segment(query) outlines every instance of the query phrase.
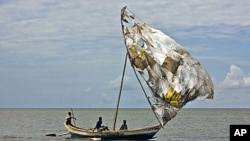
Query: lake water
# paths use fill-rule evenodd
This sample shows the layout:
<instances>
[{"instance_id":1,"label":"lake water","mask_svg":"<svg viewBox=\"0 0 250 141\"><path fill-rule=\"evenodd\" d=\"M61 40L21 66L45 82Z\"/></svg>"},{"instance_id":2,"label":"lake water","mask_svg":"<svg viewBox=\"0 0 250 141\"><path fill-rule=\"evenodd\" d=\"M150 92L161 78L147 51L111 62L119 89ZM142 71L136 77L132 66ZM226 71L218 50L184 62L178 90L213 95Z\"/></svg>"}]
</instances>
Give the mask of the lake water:
<instances>
[{"instance_id":1,"label":"lake water","mask_svg":"<svg viewBox=\"0 0 250 141\"><path fill-rule=\"evenodd\" d=\"M175 118L170 121L167 125L158 132L153 140L160 141L229 141L229 124L250 124L250 109L182 109ZM0 141L88 141L91 139L80 139L70 138L69 135L57 136L67 132L63 124L67 113L71 109L0 109ZM99 116L102 116L103 120L103 124L108 126L112 130L115 111L114 109L73 109L74 115L77 119L75 124L80 127L90 128L94 127ZM118 129L122 123L123 118L127 120L128 128L138 128L144 126L148 126L156 124L157 122L151 109L121 109L118 114L118 116L116 128ZM53 133L57 135L56 137L45 136L46 134L50 134Z\"/></svg>"}]
</instances>

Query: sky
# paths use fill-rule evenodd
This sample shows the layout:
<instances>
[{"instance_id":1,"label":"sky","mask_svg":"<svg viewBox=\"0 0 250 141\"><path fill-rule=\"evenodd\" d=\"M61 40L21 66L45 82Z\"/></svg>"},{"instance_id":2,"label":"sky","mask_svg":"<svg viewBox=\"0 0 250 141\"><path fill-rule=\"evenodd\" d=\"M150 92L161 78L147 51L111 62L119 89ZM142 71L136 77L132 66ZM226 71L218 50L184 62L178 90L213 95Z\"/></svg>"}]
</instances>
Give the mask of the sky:
<instances>
[{"instance_id":1,"label":"sky","mask_svg":"<svg viewBox=\"0 0 250 141\"><path fill-rule=\"evenodd\" d=\"M250 108L250 18L249 14L250 0L226 0L222 1L214 0L185 0L173 1L169 0L139 1L125 1L109 0L104 1L94 0L89 1L77 0L72 1L62 0L0 0L0 108L111 108L116 107L125 56L125 47L120 22L120 14L122 6L128 6L140 19L153 27L162 31L174 39L194 56L208 72L213 80L215 92L213 100L196 100L187 104L184 108ZM149 105L135 78L130 65L127 65L120 106L126 108L148 108Z\"/></svg>"}]
</instances>

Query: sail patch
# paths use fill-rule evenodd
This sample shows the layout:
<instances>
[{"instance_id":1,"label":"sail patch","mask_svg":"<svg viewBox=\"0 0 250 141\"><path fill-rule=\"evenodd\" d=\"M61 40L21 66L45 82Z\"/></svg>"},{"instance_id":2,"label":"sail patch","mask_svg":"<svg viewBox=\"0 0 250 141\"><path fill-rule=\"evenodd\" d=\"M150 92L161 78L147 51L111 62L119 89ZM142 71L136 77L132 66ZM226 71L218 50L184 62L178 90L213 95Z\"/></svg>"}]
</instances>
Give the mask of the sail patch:
<instances>
[{"instance_id":1,"label":"sail patch","mask_svg":"<svg viewBox=\"0 0 250 141\"><path fill-rule=\"evenodd\" d=\"M180 62L181 61L177 61L169 57L166 57L162 65L162 67L167 69L169 71L174 74L176 73L178 66L179 68Z\"/></svg>"},{"instance_id":2,"label":"sail patch","mask_svg":"<svg viewBox=\"0 0 250 141\"><path fill-rule=\"evenodd\" d=\"M130 55L131 64L132 62L134 66L135 64L136 68L137 68L141 70L143 70L147 67L146 58L143 52L144 51L140 52L133 47L132 47L128 49L128 52Z\"/></svg>"},{"instance_id":3,"label":"sail patch","mask_svg":"<svg viewBox=\"0 0 250 141\"><path fill-rule=\"evenodd\" d=\"M179 103L180 99L181 101L182 95L174 90L174 88L170 87L170 88L166 94L164 96L164 100L166 101L171 105L177 107Z\"/></svg>"}]
</instances>

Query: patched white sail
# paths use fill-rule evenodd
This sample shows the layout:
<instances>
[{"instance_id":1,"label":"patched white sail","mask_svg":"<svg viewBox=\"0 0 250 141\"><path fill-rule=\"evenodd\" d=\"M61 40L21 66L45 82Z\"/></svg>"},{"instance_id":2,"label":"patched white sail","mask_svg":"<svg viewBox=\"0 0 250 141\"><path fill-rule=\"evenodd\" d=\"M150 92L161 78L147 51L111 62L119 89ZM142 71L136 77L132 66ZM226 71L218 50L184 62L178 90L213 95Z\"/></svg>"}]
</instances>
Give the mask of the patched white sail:
<instances>
[{"instance_id":1,"label":"patched white sail","mask_svg":"<svg viewBox=\"0 0 250 141\"><path fill-rule=\"evenodd\" d=\"M190 55L191 54L169 36L145 23L141 22L134 14L125 7L121 10L121 19L122 29L127 50L132 65L143 77L147 76L146 82L150 89L155 102L152 105L155 112L163 118L163 123L165 123L173 118L182 107L188 102L200 97L207 99L212 99L214 94L214 87L210 76L197 60Z\"/></svg>"}]
</instances>

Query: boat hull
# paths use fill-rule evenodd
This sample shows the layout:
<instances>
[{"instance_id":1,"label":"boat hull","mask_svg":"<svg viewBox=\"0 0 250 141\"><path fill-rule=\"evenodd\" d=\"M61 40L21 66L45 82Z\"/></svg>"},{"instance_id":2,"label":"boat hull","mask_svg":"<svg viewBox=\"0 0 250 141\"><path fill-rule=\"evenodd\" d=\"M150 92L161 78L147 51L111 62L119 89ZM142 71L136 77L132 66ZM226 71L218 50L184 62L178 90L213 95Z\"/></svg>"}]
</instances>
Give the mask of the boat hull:
<instances>
[{"instance_id":1,"label":"boat hull","mask_svg":"<svg viewBox=\"0 0 250 141\"><path fill-rule=\"evenodd\" d=\"M111 139L117 139L142 140L152 139L156 133L160 130L161 126L162 125L156 125L154 126L137 129L129 130L117 130L101 131L97 132L92 130L93 129L84 129L68 125L65 124L65 126L69 132L71 136L71 137L80 138L92 138Z\"/></svg>"}]
</instances>

